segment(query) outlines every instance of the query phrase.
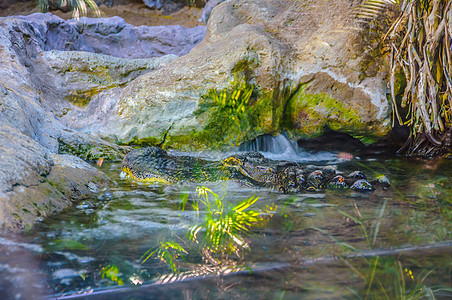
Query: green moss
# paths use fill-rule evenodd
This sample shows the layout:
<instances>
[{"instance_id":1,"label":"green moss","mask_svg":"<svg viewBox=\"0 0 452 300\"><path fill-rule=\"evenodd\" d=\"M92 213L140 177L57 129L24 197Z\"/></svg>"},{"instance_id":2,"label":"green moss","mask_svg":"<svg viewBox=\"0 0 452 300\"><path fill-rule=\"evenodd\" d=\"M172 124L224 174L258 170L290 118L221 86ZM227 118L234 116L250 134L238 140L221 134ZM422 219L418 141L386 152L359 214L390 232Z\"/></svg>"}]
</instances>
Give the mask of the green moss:
<instances>
[{"instance_id":1,"label":"green moss","mask_svg":"<svg viewBox=\"0 0 452 300\"><path fill-rule=\"evenodd\" d=\"M351 107L348 107L325 93L312 94L305 92L306 85L301 85L289 100L286 113L286 121L285 126L290 135L295 138L305 138L316 137L323 133L326 125L334 130L349 133L361 139L365 140L371 138L371 135L359 135L360 129L364 130L367 126L361 120L358 112Z\"/></svg>"},{"instance_id":2,"label":"green moss","mask_svg":"<svg viewBox=\"0 0 452 300\"><path fill-rule=\"evenodd\" d=\"M66 101L70 102L76 106L82 108L87 106L91 100L94 95L99 94L102 90L106 89L105 87L101 88L100 87L96 87L88 90L69 90L70 95L66 96L65 99Z\"/></svg>"},{"instance_id":3,"label":"green moss","mask_svg":"<svg viewBox=\"0 0 452 300\"><path fill-rule=\"evenodd\" d=\"M139 139L140 138L135 137L131 140L124 145L130 145L142 147L149 146L154 146L161 145L163 140L163 138L162 138L151 136L152 137L148 137Z\"/></svg>"},{"instance_id":4,"label":"green moss","mask_svg":"<svg viewBox=\"0 0 452 300\"><path fill-rule=\"evenodd\" d=\"M74 155L83 159L87 161L92 160L97 160L101 158L106 159L112 161L122 161L124 154L119 151L107 146L100 145L80 144L70 144L66 143L59 139L59 154L69 154Z\"/></svg>"},{"instance_id":5,"label":"green moss","mask_svg":"<svg viewBox=\"0 0 452 300\"><path fill-rule=\"evenodd\" d=\"M384 12L367 21L360 24L364 25L358 33L358 37L356 43L357 47L356 52L360 54L361 59L359 64L360 70L360 79L362 80L369 77L374 77L382 69L386 68L388 60L387 56L390 52L386 44L382 42L382 38L388 31L390 27L398 17L399 12L395 6L388 6Z\"/></svg>"},{"instance_id":6,"label":"green moss","mask_svg":"<svg viewBox=\"0 0 452 300\"><path fill-rule=\"evenodd\" d=\"M81 63L77 61L77 65L69 64L66 68L61 71L64 73L78 73L77 78L79 81L86 82L88 86L94 86L94 87L86 89L69 90L70 95L65 98L65 100L70 102L79 107L84 107L88 105L93 96L98 94L104 90L114 88L120 86L119 79L123 76L127 76L127 74L122 74L122 72L118 72L117 68L108 64L96 63Z\"/></svg>"}]
</instances>

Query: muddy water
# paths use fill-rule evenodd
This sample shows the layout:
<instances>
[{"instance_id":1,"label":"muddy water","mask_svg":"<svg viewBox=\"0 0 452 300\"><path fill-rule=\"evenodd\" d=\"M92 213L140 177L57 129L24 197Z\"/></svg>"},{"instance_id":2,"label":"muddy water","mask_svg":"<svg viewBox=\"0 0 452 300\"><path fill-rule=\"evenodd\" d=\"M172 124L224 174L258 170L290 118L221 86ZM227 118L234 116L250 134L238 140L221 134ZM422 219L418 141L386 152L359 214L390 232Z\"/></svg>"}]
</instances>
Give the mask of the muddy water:
<instances>
[{"instance_id":1,"label":"muddy water","mask_svg":"<svg viewBox=\"0 0 452 300\"><path fill-rule=\"evenodd\" d=\"M257 190L231 182L204 183L211 190L224 197L224 203L237 203L254 195L260 196L253 208L264 210L269 206L277 208L265 226L253 227L245 237L250 249L225 261L222 275L203 260L200 245L189 241L187 234L189 228L198 222L198 215L191 205L196 197L196 184L160 185L156 186L142 185L120 178L120 164L105 164L100 168L117 181L116 186L43 222L25 237L2 237L0 246L6 253L0 265L2 280L0 296L27 299L40 294L72 297L76 294L102 299L146 298L252 298L283 299L366 298L395 298L431 288L438 298L451 296L450 291L435 291L437 287L451 288L452 248L451 240L452 160L417 161L397 158L357 160L346 162L334 161L328 155L326 159L344 173L359 169L371 177L384 173L391 181L392 186L387 190L380 188L371 193L359 193L348 190L329 190L319 193L282 194L267 190ZM180 274L174 275L169 265L154 257L142 264L139 258L149 249L155 249L164 241L178 242L189 253L177 259ZM180 209L185 194L190 195L184 211ZM316 161L320 166L326 162Z\"/></svg>"}]
</instances>

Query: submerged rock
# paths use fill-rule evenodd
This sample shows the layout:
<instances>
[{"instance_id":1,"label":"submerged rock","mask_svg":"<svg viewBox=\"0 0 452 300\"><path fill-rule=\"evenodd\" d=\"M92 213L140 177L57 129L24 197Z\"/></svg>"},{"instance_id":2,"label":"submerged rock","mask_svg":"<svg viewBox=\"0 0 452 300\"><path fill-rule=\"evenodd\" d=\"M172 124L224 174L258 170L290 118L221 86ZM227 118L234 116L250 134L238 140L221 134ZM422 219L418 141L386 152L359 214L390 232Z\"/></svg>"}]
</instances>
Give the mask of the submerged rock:
<instances>
[{"instance_id":1,"label":"submerged rock","mask_svg":"<svg viewBox=\"0 0 452 300\"><path fill-rule=\"evenodd\" d=\"M345 178L341 175L337 175L328 183L328 187L333 188L341 189L343 188L347 188L347 186Z\"/></svg>"},{"instance_id":2,"label":"submerged rock","mask_svg":"<svg viewBox=\"0 0 452 300\"><path fill-rule=\"evenodd\" d=\"M390 181L385 175L381 174L379 174L372 180L372 184L379 186L380 186L384 189L388 189L391 185Z\"/></svg>"}]
</instances>

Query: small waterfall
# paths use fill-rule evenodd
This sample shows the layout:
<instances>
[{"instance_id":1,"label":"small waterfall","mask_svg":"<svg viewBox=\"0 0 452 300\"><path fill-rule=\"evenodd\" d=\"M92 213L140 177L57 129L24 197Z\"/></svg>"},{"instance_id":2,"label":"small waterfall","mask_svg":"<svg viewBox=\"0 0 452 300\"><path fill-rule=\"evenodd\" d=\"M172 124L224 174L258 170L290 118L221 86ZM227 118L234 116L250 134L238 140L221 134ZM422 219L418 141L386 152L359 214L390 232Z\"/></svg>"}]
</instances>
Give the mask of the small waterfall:
<instances>
[{"instance_id":1,"label":"small waterfall","mask_svg":"<svg viewBox=\"0 0 452 300\"><path fill-rule=\"evenodd\" d=\"M284 132L275 136L268 134L260 136L251 141L246 142L239 146L239 151L254 151L261 152L266 157L270 159L277 160L300 161L336 161L337 157L334 153L327 152L309 153L298 146L296 141L290 140L286 132Z\"/></svg>"},{"instance_id":2,"label":"small waterfall","mask_svg":"<svg viewBox=\"0 0 452 300\"><path fill-rule=\"evenodd\" d=\"M296 142L289 140L287 133L284 132L275 136L268 134L260 136L251 141L246 142L239 146L239 151L250 151L267 152L277 154L285 154L283 153L292 154L296 154L298 146L297 146Z\"/></svg>"}]
</instances>

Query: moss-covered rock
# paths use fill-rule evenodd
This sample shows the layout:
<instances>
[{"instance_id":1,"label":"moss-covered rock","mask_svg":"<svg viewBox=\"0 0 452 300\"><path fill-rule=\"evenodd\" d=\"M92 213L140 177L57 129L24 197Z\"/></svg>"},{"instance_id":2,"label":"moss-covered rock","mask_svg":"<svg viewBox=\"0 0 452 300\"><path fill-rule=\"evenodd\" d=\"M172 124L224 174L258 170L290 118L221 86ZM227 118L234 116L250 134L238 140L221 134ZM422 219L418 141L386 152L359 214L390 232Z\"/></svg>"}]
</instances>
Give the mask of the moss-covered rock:
<instances>
[{"instance_id":1,"label":"moss-covered rock","mask_svg":"<svg viewBox=\"0 0 452 300\"><path fill-rule=\"evenodd\" d=\"M129 59L114 57L106 55L81 51L63 51L51 50L42 53L42 58L51 68L55 72L54 77L57 82L57 86L61 91L62 97L79 107L83 107L88 104L93 96L98 94L103 91L123 86L140 75L158 69L176 58L176 55L167 55L162 57L158 57L145 59Z\"/></svg>"},{"instance_id":2,"label":"moss-covered rock","mask_svg":"<svg viewBox=\"0 0 452 300\"><path fill-rule=\"evenodd\" d=\"M288 124L287 122L288 132L294 137L302 137L319 135L324 132L325 124L334 130L357 130L359 126L365 127L365 124L362 124L358 112L351 107L347 106L325 93L312 94L305 91L306 86L302 84L289 100L287 110Z\"/></svg>"},{"instance_id":3,"label":"moss-covered rock","mask_svg":"<svg viewBox=\"0 0 452 300\"><path fill-rule=\"evenodd\" d=\"M126 153L132 149L131 147L121 146L98 139L93 138L88 135L78 133L73 135L62 136L58 139L59 145L58 154L70 154L78 157L86 161L93 161L103 159L116 162L121 161Z\"/></svg>"},{"instance_id":4,"label":"moss-covered rock","mask_svg":"<svg viewBox=\"0 0 452 300\"><path fill-rule=\"evenodd\" d=\"M168 147L192 149L224 149L237 146L245 140L248 140L267 132L276 131L277 120L282 116L274 116L273 111L273 99L265 96L265 91L261 91L258 86L249 84L244 80L236 80L231 83L231 88L226 88L218 91L214 89L210 90L202 96L195 115L199 123L203 126L201 130L182 131L180 135L169 135L165 140L164 147Z\"/></svg>"},{"instance_id":5,"label":"moss-covered rock","mask_svg":"<svg viewBox=\"0 0 452 300\"><path fill-rule=\"evenodd\" d=\"M349 91L348 85L333 83L337 87L334 93L320 92L317 93L309 92L316 85L311 83L301 84L298 89L291 97L288 102L286 112L286 123L285 125L290 136L295 139L319 136L328 128L337 131L348 133L366 143L374 142L377 137L387 134L387 128L379 129L378 124L375 127L375 121L366 115L366 111L363 107L366 103L357 105L351 101L341 101L340 94Z\"/></svg>"}]
</instances>

